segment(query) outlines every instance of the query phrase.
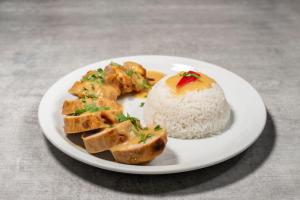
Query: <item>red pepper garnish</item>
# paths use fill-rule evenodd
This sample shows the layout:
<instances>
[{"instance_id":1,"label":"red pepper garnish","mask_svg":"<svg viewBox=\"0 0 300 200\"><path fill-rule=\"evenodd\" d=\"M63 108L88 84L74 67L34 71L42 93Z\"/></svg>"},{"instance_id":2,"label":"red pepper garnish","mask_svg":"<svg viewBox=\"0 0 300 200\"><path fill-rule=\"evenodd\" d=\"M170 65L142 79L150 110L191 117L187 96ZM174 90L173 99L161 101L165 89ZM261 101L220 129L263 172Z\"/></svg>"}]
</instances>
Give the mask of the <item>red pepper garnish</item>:
<instances>
[{"instance_id":1,"label":"red pepper garnish","mask_svg":"<svg viewBox=\"0 0 300 200\"><path fill-rule=\"evenodd\" d=\"M185 72L183 75L183 76L177 84L176 87L179 88L189 83L197 80L201 75L199 73L192 71L187 71L189 72Z\"/></svg>"}]
</instances>

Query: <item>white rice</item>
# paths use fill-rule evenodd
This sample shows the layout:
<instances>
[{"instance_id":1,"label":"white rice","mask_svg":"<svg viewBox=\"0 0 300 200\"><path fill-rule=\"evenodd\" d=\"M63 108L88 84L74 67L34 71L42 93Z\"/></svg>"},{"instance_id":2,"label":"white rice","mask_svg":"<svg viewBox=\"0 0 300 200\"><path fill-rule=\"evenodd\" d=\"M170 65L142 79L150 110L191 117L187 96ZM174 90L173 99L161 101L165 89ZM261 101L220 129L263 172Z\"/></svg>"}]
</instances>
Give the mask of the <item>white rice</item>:
<instances>
[{"instance_id":1,"label":"white rice","mask_svg":"<svg viewBox=\"0 0 300 200\"><path fill-rule=\"evenodd\" d=\"M150 92L144 106L144 119L148 125L159 125L167 130L168 136L172 137L185 139L200 138L206 137L220 133L225 129L230 119L230 107L225 98L223 91L217 83L214 83L211 88L198 91L189 92L181 96L175 96L171 92L169 88L165 83L165 80L169 77L165 77L154 86Z\"/></svg>"}]
</instances>

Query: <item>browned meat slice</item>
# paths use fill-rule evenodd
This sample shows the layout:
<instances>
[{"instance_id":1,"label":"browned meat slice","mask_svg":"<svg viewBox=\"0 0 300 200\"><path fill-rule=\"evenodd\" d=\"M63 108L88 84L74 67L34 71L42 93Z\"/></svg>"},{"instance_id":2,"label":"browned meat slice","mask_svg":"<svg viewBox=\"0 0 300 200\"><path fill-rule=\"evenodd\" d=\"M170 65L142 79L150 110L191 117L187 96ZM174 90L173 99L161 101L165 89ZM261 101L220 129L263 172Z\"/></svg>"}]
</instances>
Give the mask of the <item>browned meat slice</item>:
<instances>
[{"instance_id":1,"label":"browned meat slice","mask_svg":"<svg viewBox=\"0 0 300 200\"><path fill-rule=\"evenodd\" d=\"M87 135L89 136L83 135L82 137L86 150L90 153L96 153L108 150L114 146L124 142L128 140L130 137L132 125L130 121L125 121L123 122L118 124L113 127L104 129L104 130L98 133L91 135Z\"/></svg>"},{"instance_id":2,"label":"browned meat slice","mask_svg":"<svg viewBox=\"0 0 300 200\"><path fill-rule=\"evenodd\" d=\"M94 153L110 150L117 162L128 164L139 164L149 162L162 153L167 142L167 135L166 130L159 127L151 128L142 128L140 122L137 118L127 115L122 114L122 106L116 102L117 98L122 94L126 94L136 92L148 92L151 88L150 81L155 81L155 79L147 78L145 69L142 65L129 61L124 63L124 66L112 62L111 64L105 67L105 70L100 69L89 71L84 75L80 81L75 82L68 92L80 98L75 100L66 100L63 105L62 114L68 115L64 117L64 129L66 134L83 133L82 138L87 152Z\"/></svg>"},{"instance_id":3,"label":"browned meat slice","mask_svg":"<svg viewBox=\"0 0 300 200\"><path fill-rule=\"evenodd\" d=\"M81 132L93 130L103 128L105 128L109 126L106 124L105 123L101 116L101 110L100 112L94 113L88 113L83 115L77 116L68 116L64 117L64 130L66 134L80 133Z\"/></svg>"},{"instance_id":4,"label":"browned meat slice","mask_svg":"<svg viewBox=\"0 0 300 200\"><path fill-rule=\"evenodd\" d=\"M118 111L118 113L122 112L123 108L121 104L120 104L116 101L111 100L109 99L103 98L99 98L97 101L98 105L101 106L105 106L109 107L113 110L114 110Z\"/></svg>"},{"instance_id":5,"label":"browned meat slice","mask_svg":"<svg viewBox=\"0 0 300 200\"><path fill-rule=\"evenodd\" d=\"M130 75L133 86L133 91L136 92L141 92L141 91L149 89L151 86L149 83L147 78L146 77L147 70L141 65L137 63L130 61L128 61L124 63L124 67L123 67L127 74Z\"/></svg>"},{"instance_id":6,"label":"browned meat slice","mask_svg":"<svg viewBox=\"0 0 300 200\"><path fill-rule=\"evenodd\" d=\"M74 100L65 100L63 104L62 110L62 114L66 115L70 115L75 113L76 109L80 109L84 108L84 104L82 100L83 99L78 99ZM93 99L88 98L87 102L90 103L92 100Z\"/></svg>"},{"instance_id":7,"label":"browned meat slice","mask_svg":"<svg viewBox=\"0 0 300 200\"><path fill-rule=\"evenodd\" d=\"M69 89L69 93L70 93L80 98L86 97L91 98L106 98L114 100L116 100L119 95L120 95L120 90L116 87L111 86L113 85L101 85L94 82L84 81L76 81L73 86Z\"/></svg>"},{"instance_id":8,"label":"browned meat slice","mask_svg":"<svg viewBox=\"0 0 300 200\"><path fill-rule=\"evenodd\" d=\"M150 86L147 79L145 78L146 74L146 70L140 65L136 63L132 62L125 62L126 66L124 66L113 64L108 65L105 69L105 83L108 84L113 85L116 87L120 88L122 94L123 94L134 92L139 92L143 90L148 89Z\"/></svg>"},{"instance_id":9,"label":"browned meat slice","mask_svg":"<svg viewBox=\"0 0 300 200\"><path fill-rule=\"evenodd\" d=\"M63 107L62 110L62 114L69 115L73 114L79 109L84 109L85 106L91 104L95 104L95 106L102 107L107 107L111 109L112 110L117 110L120 112L122 112L122 106L118 103L116 101L105 98L100 98L96 99L90 98L85 98L81 99L69 100L64 101Z\"/></svg>"},{"instance_id":10,"label":"browned meat slice","mask_svg":"<svg viewBox=\"0 0 300 200\"><path fill-rule=\"evenodd\" d=\"M116 119L116 115L120 112L116 110L101 110L103 111L91 112L86 112L80 115L76 116L65 116L64 119L64 130L66 134L78 133L97 129L109 127L111 125L117 122Z\"/></svg>"},{"instance_id":11,"label":"browned meat slice","mask_svg":"<svg viewBox=\"0 0 300 200\"><path fill-rule=\"evenodd\" d=\"M137 63L130 61L126 61L128 62L124 62L124 65L123 63L125 71L129 72L127 71L131 70L139 74L143 77L145 78L146 76L146 69L141 65Z\"/></svg>"},{"instance_id":12,"label":"browned meat slice","mask_svg":"<svg viewBox=\"0 0 300 200\"><path fill-rule=\"evenodd\" d=\"M127 141L121 144L117 145L110 149L113 155L113 156L117 162L128 164L139 164L143 163L148 162L154 159L154 158L162 153L166 145L167 141L167 135L165 130L164 129L158 130L160 131L156 131L152 130L147 130L144 134L142 139L141 136L142 135L134 137ZM147 137L150 136L152 137Z\"/></svg>"},{"instance_id":13,"label":"browned meat slice","mask_svg":"<svg viewBox=\"0 0 300 200\"><path fill-rule=\"evenodd\" d=\"M120 89L122 94L124 94L129 93L133 91L133 86L132 82L131 77L126 74L123 67L117 65L113 65L111 64L105 68L105 83L111 85L112 85Z\"/></svg>"}]
</instances>

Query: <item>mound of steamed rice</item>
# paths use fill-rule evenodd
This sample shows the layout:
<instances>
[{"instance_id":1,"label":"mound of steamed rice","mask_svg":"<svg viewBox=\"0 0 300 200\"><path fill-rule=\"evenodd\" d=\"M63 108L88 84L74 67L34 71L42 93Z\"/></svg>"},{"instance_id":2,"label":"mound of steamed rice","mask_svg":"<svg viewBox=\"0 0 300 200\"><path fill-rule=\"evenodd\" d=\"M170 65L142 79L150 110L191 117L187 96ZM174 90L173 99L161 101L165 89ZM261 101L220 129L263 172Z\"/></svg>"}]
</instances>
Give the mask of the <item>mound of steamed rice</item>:
<instances>
[{"instance_id":1,"label":"mound of steamed rice","mask_svg":"<svg viewBox=\"0 0 300 200\"><path fill-rule=\"evenodd\" d=\"M149 93L144 106L144 119L148 125L159 125L167 130L168 136L178 138L184 139L201 138L210 136L221 133L226 127L230 119L230 107L225 98L223 91L217 83L213 83L212 87L207 89L189 92L181 96L175 96L164 81L169 77L165 77L154 86Z\"/></svg>"}]
</instances>

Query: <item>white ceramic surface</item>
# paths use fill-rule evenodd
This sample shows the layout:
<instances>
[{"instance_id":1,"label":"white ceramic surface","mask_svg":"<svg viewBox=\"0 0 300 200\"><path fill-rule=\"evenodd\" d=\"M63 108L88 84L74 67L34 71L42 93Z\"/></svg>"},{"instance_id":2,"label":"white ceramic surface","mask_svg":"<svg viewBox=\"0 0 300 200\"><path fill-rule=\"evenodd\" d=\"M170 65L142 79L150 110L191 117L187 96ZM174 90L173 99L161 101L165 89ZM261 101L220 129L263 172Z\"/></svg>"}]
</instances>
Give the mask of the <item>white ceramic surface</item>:
<instances>
[{"instance_id":1,"label":"white ceramic surface","mask_svg":"<svg viewBox=\"0 0 300 200\"><path fill-rule=\"evenodd\" d=\"M191 59L179 57L161 56L133 56L131 57L113 58L89 65L74 71L60 79L53 85L49 89L41 100L38 115L40 125L47 139L59 149L68 155L82 162L104 169L120 172L138 174L161 174L174 173L193 170L213 165L226 160L238 154L250 146L260 135L265 125L266 119L266 110L263 101L255 89L246 81L233 73L222 68L209 63ZM63 101L67 99L74 98L67 91L77 79L78 80L89 70L104 67L112 61L121 63L128 60L135 61L142 64L148 69L161 71L167 74L190 69L202 72L215 79L223 89L226 97L232 109L231 124L221 135L203 139L185 140L169 138L165 151L158 157L147 165L141 165L143 166L120 164L105 158L105 156L100 158L89 154L83 149L73 144L65 135L63 131L63 116L60 114ZM142 119L142 109L138 106L144 99L125 98L121 100L125 108L125 112Z\"/></svg>"}]
</instances>

